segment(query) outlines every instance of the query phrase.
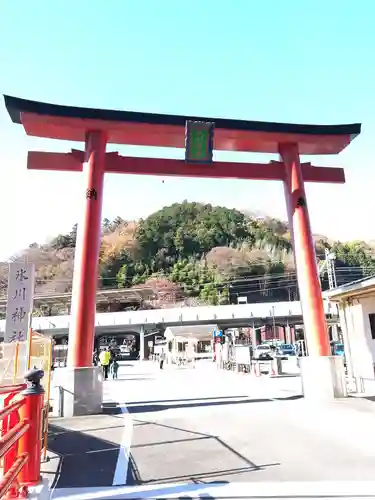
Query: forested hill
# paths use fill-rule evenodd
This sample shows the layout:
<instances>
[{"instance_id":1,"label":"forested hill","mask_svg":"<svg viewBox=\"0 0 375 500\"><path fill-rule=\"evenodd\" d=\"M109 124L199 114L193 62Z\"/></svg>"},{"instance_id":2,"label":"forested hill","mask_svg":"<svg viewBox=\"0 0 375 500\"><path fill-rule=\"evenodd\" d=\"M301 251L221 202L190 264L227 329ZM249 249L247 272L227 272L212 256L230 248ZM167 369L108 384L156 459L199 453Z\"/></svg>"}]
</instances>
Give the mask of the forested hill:
<instances>
[{"instance_id":1,"label":"forested hill","mask_svg":"<svg viewBox=\"0 0 375 500\"><path fill-rule=\"evenodd\" d=\"M154 288L159 301L157 307L183 301L188 305L236 302L238 296L247 295L250 302L262 301L295 300L298 296L289 230L285 222L272 218L253 217L233 209L185 201L162 209L143 220L130 222L118 217L114 221L103 220L99 286L107 288L150 286ZM37 292L66 292L71 290L76 229L76 225L69 234L59 234L51 243L43 245L34 243L21 254L37 265ZM375 273L375 251L373 246L364 242L334 242L325 237L315 236L317 259L323 260L325 246L335 251L338 284L354 280ZM3 264L0 270L1 293L5 293L7 282L7 265ZM327 276L322 272L322 287L327 288Z\"/></svg>"}]
</instances>

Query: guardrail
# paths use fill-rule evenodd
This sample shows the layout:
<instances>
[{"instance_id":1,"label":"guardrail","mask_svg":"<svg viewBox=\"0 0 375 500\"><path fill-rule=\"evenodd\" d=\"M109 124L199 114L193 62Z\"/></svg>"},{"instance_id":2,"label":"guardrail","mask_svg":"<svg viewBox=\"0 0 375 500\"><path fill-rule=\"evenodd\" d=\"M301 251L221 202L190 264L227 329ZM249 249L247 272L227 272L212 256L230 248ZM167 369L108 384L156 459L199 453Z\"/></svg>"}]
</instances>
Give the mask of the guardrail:
<instances>
[{"instance_id":1,"label":"guardrail","mask_svg":"<svg viewBox=\"0 0 375 500\"><path fill-rule=\"evenodd\" d=\"M26 384L0 386L0 395L4 397L4 408L0 410L0 419L2 423L2 428L0 442L0 457L3 461L3 474L0 480L0 498L26 498L28 494L28 487L40 484L41 448L42 413L44 403L44 390L40 383L44 374L42 370L32 369L25 376Z\"/></svg>"}]
</instances>

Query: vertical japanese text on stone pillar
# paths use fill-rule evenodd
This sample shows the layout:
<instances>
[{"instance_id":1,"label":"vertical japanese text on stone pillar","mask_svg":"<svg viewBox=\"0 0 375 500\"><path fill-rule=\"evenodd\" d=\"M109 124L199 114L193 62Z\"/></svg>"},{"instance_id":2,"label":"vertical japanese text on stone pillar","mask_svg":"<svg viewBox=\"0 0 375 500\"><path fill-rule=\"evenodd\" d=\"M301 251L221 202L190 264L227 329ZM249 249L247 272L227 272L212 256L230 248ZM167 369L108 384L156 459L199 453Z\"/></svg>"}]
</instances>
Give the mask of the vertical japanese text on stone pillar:
<instances>
[{"instance_id":1,"label":"vertical japanese text on stone pillar","mask_svg":"<svg viewBox=\"0 0 375 500\"><path fill-rule=\"evenodd\" d=\"M33 300L35 281L35 268L33 263L19 263L17 262L9 264L8 290L6 320L4 340L6 342L26 341L28 330L33 307Z\"/></svg>"}]
</instances>

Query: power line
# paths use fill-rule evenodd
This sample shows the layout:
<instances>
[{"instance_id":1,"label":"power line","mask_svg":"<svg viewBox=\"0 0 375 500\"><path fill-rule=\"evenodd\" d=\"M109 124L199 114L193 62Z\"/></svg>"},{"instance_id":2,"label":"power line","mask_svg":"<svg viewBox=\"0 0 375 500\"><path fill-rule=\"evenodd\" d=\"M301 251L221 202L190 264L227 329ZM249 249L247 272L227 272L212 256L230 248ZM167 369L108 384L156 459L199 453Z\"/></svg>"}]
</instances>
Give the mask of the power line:
<instances>
[{"instance_id":1,"label":"power line","mask_svg":"<svg viewBox=\"0 0 375 500\"><path fill-rule=\"evenodd\" d=\"M216 282L212 280L197 283L197 285L203 285L211 284L219 286L228 286L234 288L245 286L250 283L256 286L261 283L274 284L272 283L281 285L289 281L297 281L297 273L294 271L284 273L254 276L252 274L250 278L234 278ZM62 278L60 279L52 279L46 280L40 279L35 281L37 285L45 285L52 284L56 285L63 284L71 284L73 280L66 278ZM366 270L365 268L357 267L353 267L351 268L336 268L336 274L344 276L346 273L349 278L348 274L363 274ZM106 278L99 280L103 282L116 282L116 277L112 278ZM170 279L168 275L155 276L156 279ZM177 281L175 282L170 282L178 285L182 283ZM123 288L126 289L136 291L134 288Z\"/></svg>"},{"instance_id":2,"label":"power line","mask_svg":"<svg viewBox=\"0 0 375 500\"><path fill-rule=\"evenodd\" d=\"M250 271L248 279L245 274L238 278L231 278L217 282L211 280L197 283L171 282L185 289L185 293L189 291L189 287L195 288L196 292L200 291L205 285L212 285L219 288L227 286L231 289L240 290L243 294L252 293L265 294L268 292L275 290L281 291L287 289L298 287L297 275L296 271L289 271L281 273L260 275L254 276ZM335 269L337 277L342 284L362 278L366 271L373 271L373 268L360 266L344 267L342 266ZM35 280L37 285L47 285L50 283L56 286L65 284L67 285L72 283L72 279L66 278L56 279L52 278L47 280L39 279ZM103 284L111 282L116 283L116 277L102 278L97 277ZM167 275L154 276L157 279L170 279ZM122 289L136 292L136 288L124 288ZM160 293L164 290L155 290L155 293ZM58 293L51 290L50 293ZM99 286L99 290L104 289ZM173 289L169 291L173 294ZM70 292L60 292L64 294ZM6 298L5 296L1 297L0 298Z\"/></svg>"},{"instance_id":3,"label":"power line","mask_svg":"<svg viewBox=\"0 0 375 500\"><path fill-rule=\"evenodd\" d=\"M291 289L295 288L297 292L298 288L298 283L296 279L294 280L285 280L280 283L279 286L274 286L277 283L268 283L273 286L268 286L263 288L257 288L255 283L249 286L245 284L241 284L241 288L245 288L245 290L241 291L244 295L255 294L262 295L266 295L270 292L274 291L278 291L280 292L284 290ZM4 295L2 298L7 299ZM251 288L252 285L255 288ZM129 289L130 292L133 289Z\"/></svg>"},{"instance_id":4,"label":"power line","mask_svg":"<svg viewBox=\"0 0 375 500\"><path fill-rule=\"evenodd\" d=\"M254 275L251 271L247 274L242 274L238 277L234 277L223 280L224 284L228 283L246 281L253 281L263 279L271 279L288 276L292 276L297 274L295 270L285 271L282 273L267 273L260 275ZM371 271L375 272L375 268L369 267L354 266L350 267L335 267L337 273L351 273L354 271L362 272ZM71 283L73 278L50 278L48 279L36 278L36 284L61 283ZM151 274L148 279L158 278L161 279L170 279L169 274L158 274L157 272L153 275ZM112 277L105 277L101 278L98 275L98 281L107 282L112 281L116 281L116 276Z\"/></svg>"}]
</instances>

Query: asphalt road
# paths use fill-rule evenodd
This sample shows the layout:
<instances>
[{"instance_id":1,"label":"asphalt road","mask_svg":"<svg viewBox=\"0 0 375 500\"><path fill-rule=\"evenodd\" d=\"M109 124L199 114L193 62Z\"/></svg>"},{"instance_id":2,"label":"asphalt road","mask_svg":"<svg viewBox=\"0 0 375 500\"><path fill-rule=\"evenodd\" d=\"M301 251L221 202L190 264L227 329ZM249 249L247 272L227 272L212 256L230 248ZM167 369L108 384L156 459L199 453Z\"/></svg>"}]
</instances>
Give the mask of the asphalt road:
<instances>
[{"instance_id":1,"label":"asphalt road","mask_svg":"<svg viewBox=\"0 0 375 500\"><path fill-rule=\"evenodd\" d=\"M218 371L208 362L194 369L166 369L160 372L156 364L134 362L121 365L119 380L106 382L104 392L105 414L89 418L55 419L50 448L64 457L57 482L57 488L104 487L115 485L154 487L158 485L225 483L272 483L276 487L279 482L315 482L371 481L374 477L375 463L375 415L370 404L335 404L320 408L312 407L301 398L300 380L296 377L277 379L260 378Z\"/></svg>"}]
</instances>

